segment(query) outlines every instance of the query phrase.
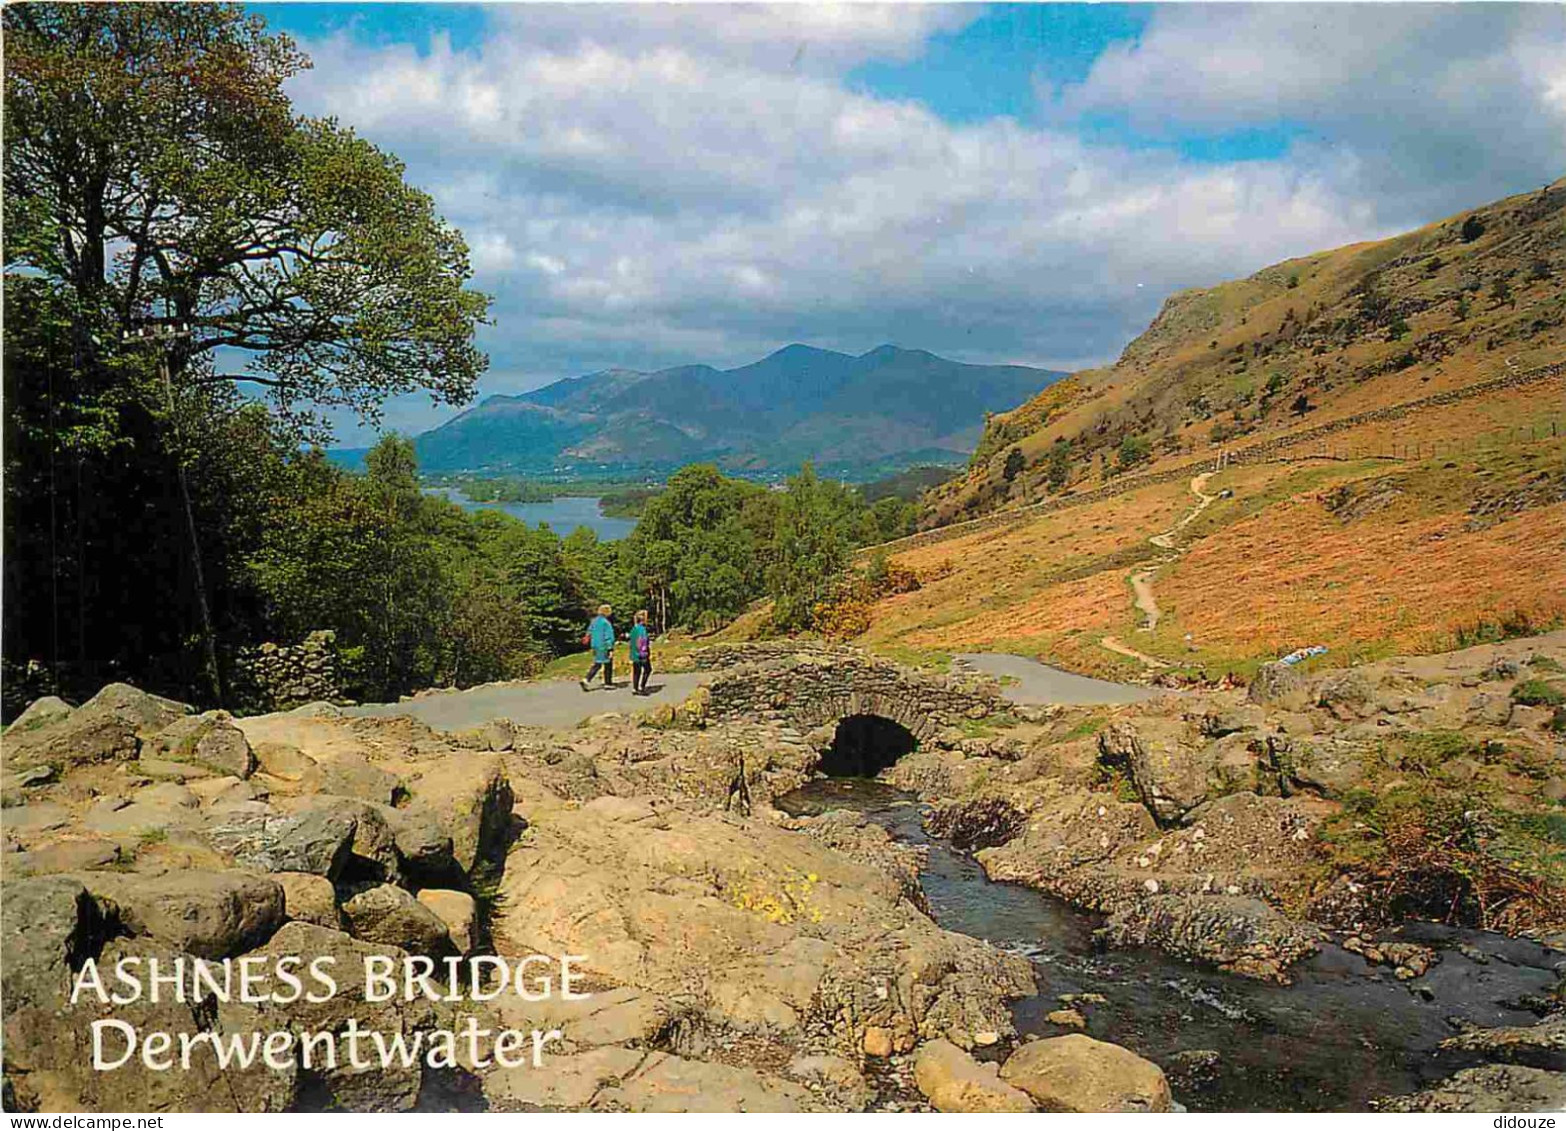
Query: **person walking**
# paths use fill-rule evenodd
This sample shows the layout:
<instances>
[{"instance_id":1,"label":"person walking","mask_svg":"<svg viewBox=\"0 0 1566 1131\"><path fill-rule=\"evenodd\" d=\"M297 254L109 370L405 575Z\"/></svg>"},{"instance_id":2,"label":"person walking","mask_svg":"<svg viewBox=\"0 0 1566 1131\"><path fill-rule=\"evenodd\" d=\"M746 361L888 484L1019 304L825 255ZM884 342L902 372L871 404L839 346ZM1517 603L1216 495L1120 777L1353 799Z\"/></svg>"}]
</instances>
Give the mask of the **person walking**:
<instances>
[{"instance_id":1,"label":"person walking","mask_svg":"<svg viewBox=\"0 0 1566 1131\"><path fill-rule=\"evenodd\" d=\"M651 655L651 637L647 627L648 611L644 609L636 612L633 626L628 636L633 678L633 695L648 695L647 684L652 670Z\"/></svg>"},{"instance_id":2,"label":"person walking","mask_svg":"<svg viewBox=\"0 0 1566 1131\"><path fill-rule=\"evenodd\" d=\"M609 619L612 610L610 604L599 605L596 615L589 625L585 640L592 650L593 662L585 677L579 682L583 691L590 690L591 681L602 667L603 673L603 684L605 689L612 689L613 655L616 639L613 626Z\"/></svg>"}]
</instances>

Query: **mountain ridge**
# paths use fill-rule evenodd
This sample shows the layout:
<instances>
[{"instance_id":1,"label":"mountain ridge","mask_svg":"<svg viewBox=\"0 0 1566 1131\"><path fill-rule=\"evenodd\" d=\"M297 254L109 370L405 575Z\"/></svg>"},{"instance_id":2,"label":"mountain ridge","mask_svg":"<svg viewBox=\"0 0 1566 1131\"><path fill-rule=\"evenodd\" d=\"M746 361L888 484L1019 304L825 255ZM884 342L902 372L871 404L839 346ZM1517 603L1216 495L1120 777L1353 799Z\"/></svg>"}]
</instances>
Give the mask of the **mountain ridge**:
<instances>
[{"instance_id":1,"label":"mountain ridge","mask_svg":"<svg viewBox=\"0 0 1566 1131\"><path fill-rule=\"evenodd\" d=\"M1027 366L969 364L886 343L857 356L793 342L750 364L725 370L699 363L647 372L617 367L564 379L520 394L495 394L414 438L422 468L433 471L553 472L575 466L650 469L708 460L733 471L788 471L806 460L848 470L929 461L932 455L953 463L966 459L979 437L985 415L1013 408L1066 374Z\"/></svg>"}]
</instances>

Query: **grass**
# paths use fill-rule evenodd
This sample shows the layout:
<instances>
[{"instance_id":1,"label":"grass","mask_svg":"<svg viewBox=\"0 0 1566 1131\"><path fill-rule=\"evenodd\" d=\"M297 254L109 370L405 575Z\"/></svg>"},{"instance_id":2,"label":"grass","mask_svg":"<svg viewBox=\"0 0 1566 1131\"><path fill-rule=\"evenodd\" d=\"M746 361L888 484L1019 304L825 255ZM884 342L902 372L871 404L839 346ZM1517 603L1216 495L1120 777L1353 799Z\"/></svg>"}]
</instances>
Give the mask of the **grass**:
<instances>
[{"instance_id":1,"label":"grass","mask_svg":"<svg viewBox=\"0 0 1566 1131\"><path fill-rule=\"evenodd\" d=\"M1341 808L1324 826L1323 844L1335 869L1346 872L1372 887L1372 905L1389 921L1411 916L1511 932L1526 929L1556 929L1566 922L1566 815L1518 804L1518 777L1535 777L1535 767L1500 742L1476 741L1457 731L1412 733L1382 743L1370 765L1366 787L1348 792ZM1470 774L1457 772L1459 760L1482 763L1498 773Z\"/></svg>"},{"instance_id":2,"label":"grass","mask_svg":"<svg viewBox=\"0 0 1566 1131\"><path fill-rule=\"evenodd\" d=\"M1566 703L1566 696L1560 689L1541 679L1529 679L1517 683L1512 689L1510 697L1512 701L1520 705L1535 707L1559 707Z\"/></svg>"}]
</instances>

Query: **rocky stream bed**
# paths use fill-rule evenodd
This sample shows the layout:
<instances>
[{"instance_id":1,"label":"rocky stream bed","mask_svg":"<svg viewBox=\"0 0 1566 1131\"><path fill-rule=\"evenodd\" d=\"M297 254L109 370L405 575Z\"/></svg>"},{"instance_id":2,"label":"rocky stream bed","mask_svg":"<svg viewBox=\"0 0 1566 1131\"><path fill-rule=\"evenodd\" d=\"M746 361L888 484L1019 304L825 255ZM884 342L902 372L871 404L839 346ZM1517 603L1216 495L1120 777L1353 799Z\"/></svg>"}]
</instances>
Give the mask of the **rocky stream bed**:
<instances>
[{"instance_id":1,"label":"rocky stream bed","mask_svg":"<svg viewBox=\"0 0 1566 1131\"><path fill-rule=\"evenodd\" d=\"M0 964L7 1110L945 1110L1536 1110L1566 1104L1565 958L1543 887L1506 934L1385 920L1373 878L1332 860L1328 839L1353 790L1391 792L1384 752L1429 734L1463 736L1426 769L1444 780L1475 781L1544 830L1566 791L1565 756L1552 714L1518 699L1529 674L1560 672L1566 633L1336 673L1265 672L1251 688L1086 707L1009 705L982 677L933 675L818 646L726 650L688 700L548 729L510 718L449 732L404 715L353 717L327 703L249 719L203 712L117 684L80 706L39 700L0 737ZM71 1001L87 964L333 958L344 964L575 955L588 997L378 1000L350 988L319 1001ZM450 1063L236 1067L200 1057L185 1071L91 1068L91 1022L108 1018L196 1043L252 1031L344 1033L351 1022L411 1040L478 1024L497 1031L557 1033L541 1067L461 1055ZM876 783L823 776L822 771L877 773Z\"/></svg>"}]
</instances>

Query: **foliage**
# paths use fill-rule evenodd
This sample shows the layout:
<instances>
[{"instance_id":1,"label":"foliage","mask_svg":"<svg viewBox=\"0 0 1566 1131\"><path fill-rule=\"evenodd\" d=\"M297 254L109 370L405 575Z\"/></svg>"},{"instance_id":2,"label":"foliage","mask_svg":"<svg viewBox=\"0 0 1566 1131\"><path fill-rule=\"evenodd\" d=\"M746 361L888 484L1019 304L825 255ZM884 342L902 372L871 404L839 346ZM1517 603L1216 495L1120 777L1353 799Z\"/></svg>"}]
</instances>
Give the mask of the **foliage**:
<instances>
[{"instance_id":1,"label":"foliage","mask_svg":"<svg viewBox=\"0 0 1566 1131\"><path fill-rule=\"evenodd\" d=\"M773 627L785 632L812 627L814 609L829 597L833 583L846 563L851 543L845 528L852 509L852 501L843 487L818 479L808 463L799 474L790 478L778 512L767 576L767 590L773 601Z\"/></svg>"},{"instance_id":2,"label":"foliage","mask_svg":"<svg viewBox=\"0 0 1566 1131\"><path fill-rule=\"evenodd\" d=\"M1025 466L1025 458L1020 448L1014 446L1008 450L1003 467L1003 478L1008 483L1014 480L1023 470Z\"/></svg>"},{"instance_id":3,"label":"foliage","mask_svg":"<svg viewBox=\"0 0 1566 1131\"><path fill-rule=\"evenodd\" d=\"M1566 696L1560 689L1541 679L1528 679L1518 683L1512 688L1510 696L1513 702L1524 706L1545 707L1558 707L1566 703Z\"/></svg>"},{"instance_id":4,"label":"foliage","mask_svg":"<svg viewBox=\"0 0 1566 1131\"><path fill-rule=\"evenodd\" d=\"M1064 439L1057 439L1050 447L1047 459L1047 482L1051 491L1058 492L1064 489L1070 478L1072 450L1070 442Z\"/></svg>"},{"instance_id":5,"label":"foliage","mask_svg":"<svg viewBox=\"0 0 1566 1131\"><path fill-rule=\"evenodd\" d=\"M23 266L67 292L78 365L95 370L119 350L119 338L157 315L191 327L168 351L175 378L208 383L230 380L210 362L220 349L250 356L244 379L266 387L284 416L304 424L313 405L341 404L373 417L384 397L423 388L450 403L467 400L487 361L471 344L489 300L468 288L468 251L459 234L436 215L430 197L404 183L401 163L331 121L294 116L282 87L309 64L287 36L266 34L264 21L235 5L33 4L7 7L5 191L8 271Z\"/></svg>"},{"instance_id":6,"label":"foliage","mask_svg":"<svg viewBox=\"0 0 1566 1131\"><path fill-rule=\"evenodd\" d=\"M916 591L922 586L914 571L891 564L884 552L876 552L870 558L861 573L847 575L840 580L831 596L816 606L812 614L813 626L829 639L845 640L857 637L870 627L872 605L886 596Z\"/></svg>"},{"instance_id":7,"label":"foliage","mask_svg":"<svg viewBox=\"0 0 1566 1131\"><path fill-rule=\"evenodd\" d=\"M1457 758L1472 758L1499 765L1509 758L1505 747L1497 743L1475 744L1458 732L1413 733L1385 744L1369 788L1351 791L1326 827L1326 843L1336 862L1373 890L1373 903L1390 922L1410 915L1507 932L1560 924L1566 916L1566 838L1538 814L1511 809L1504 792L1478 779L1468 780L1451 765Z\"/></svg>"},{"instance_id":8,"label":"foliage","mask_svg":"<svg viewBox=\"0 0 1566 1131\"><path fill-rule=\"evenodd\" d=\"M1127 435L1121 442L1116 454L1118 471L1126 471L1148 460L1152 453L1150 442L1145 437Z\"/></svg>"}]
</instances>

